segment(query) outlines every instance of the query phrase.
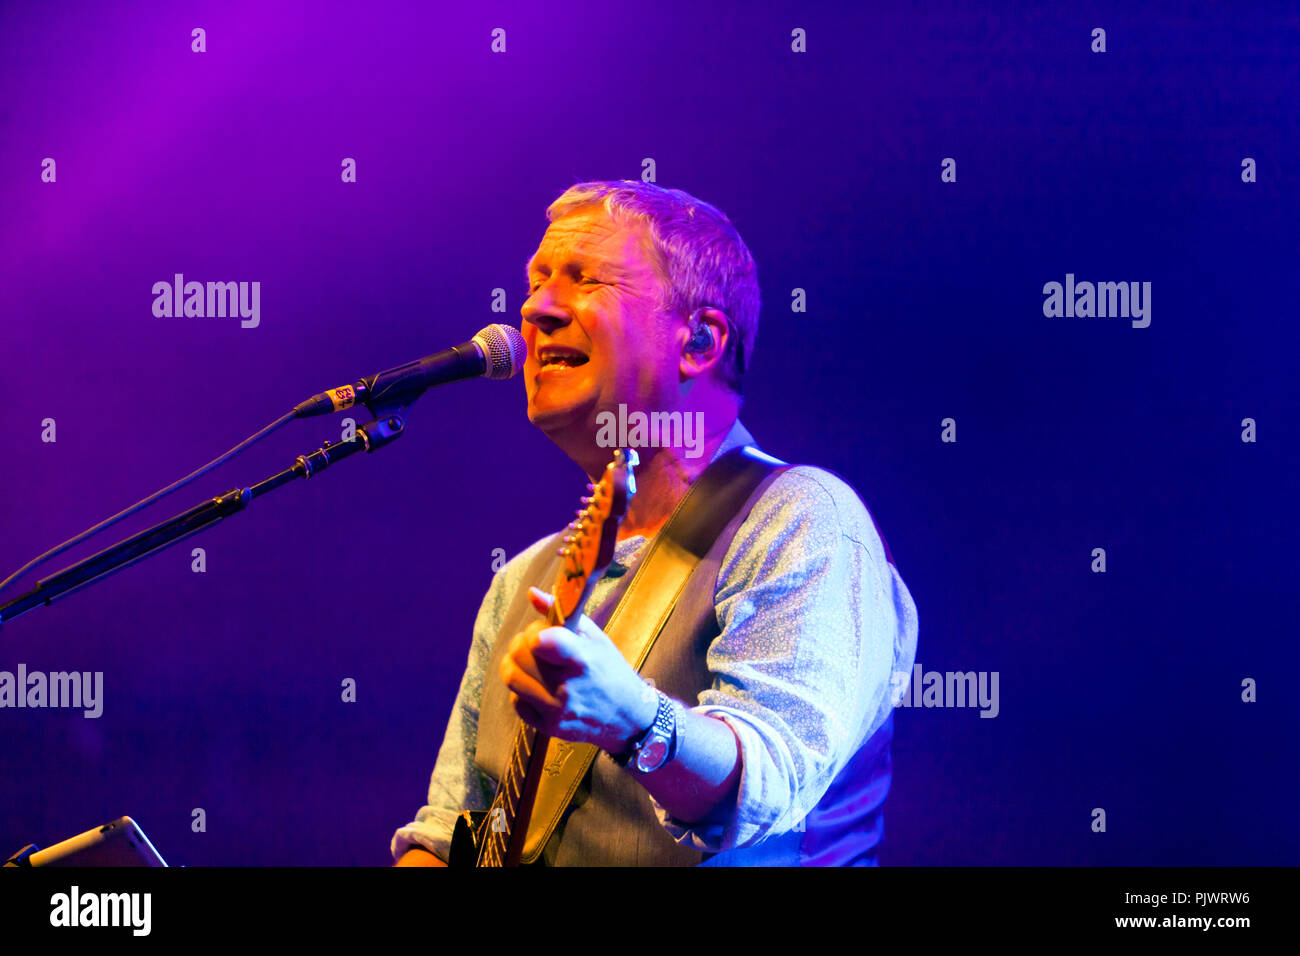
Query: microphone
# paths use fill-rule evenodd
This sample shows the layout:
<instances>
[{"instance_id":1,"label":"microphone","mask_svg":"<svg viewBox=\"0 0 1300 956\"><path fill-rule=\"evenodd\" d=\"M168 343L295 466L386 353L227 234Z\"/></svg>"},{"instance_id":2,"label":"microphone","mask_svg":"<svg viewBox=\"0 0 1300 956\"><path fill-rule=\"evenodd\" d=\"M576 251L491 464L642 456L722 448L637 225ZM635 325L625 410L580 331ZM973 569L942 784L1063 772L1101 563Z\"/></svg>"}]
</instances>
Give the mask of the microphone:
<instances>
[{"instance_id":1,"label":"microphone","mask_svg":"<svg viewBox=\"0 0 1300 956\"><path fill-rule=\"evenodd\" d=\"M296 406L292 414L297 418L328 414L360 404L369 406L409 404L431 387L478 377L501 379L513 377L523 368L526 356L526 345L518 329L501 324L494 324L484 328L471 340L443 351L360 380L353 385L344 385L318 394Z\"/></svg>"}]
</instances>

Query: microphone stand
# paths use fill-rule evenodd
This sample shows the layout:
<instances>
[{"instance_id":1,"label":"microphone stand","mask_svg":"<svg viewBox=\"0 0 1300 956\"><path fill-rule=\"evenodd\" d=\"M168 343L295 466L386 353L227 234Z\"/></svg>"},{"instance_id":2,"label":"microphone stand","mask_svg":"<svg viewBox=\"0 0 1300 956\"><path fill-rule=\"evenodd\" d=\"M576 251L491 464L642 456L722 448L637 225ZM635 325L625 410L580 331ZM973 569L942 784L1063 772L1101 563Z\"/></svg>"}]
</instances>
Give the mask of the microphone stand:
<instances>
[{"instance_id":1,"label":"microphone stand","mask_svg":"<svg viewBox=\"0 0 1300 956\"><path fill-rule=\"evenodd\" d=\"M315 452L298 457L292 466L250 487L232 489L166 521L160 523L38 582L35 588L0 606L0 626L40 605L48 606L54 601L129 566L246 508L249 502L278 488L296 478L308 479L331 465L360 451L372 453L396 440L403 432L406 414L413 396L402 397L402 404L366 406L376 418L357 429L355 439L334 444L327 440Z\"/></svg>"}]
</instances>

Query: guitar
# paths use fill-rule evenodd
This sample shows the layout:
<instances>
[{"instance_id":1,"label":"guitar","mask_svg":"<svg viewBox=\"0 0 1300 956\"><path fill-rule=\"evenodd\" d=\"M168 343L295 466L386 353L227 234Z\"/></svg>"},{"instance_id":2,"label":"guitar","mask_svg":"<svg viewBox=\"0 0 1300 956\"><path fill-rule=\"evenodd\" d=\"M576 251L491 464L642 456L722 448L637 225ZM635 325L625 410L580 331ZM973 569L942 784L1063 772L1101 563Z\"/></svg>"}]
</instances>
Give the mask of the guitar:
<instances>
[{"instance_id":1,"label":"guitar","mask_svg":"<svg viewBox=\"0 0 1300 956\"><path fill-rule=\"evenodd\" d=\"M569 527L558 555L564 559L552 586L553 603L547 617L548 626L563 626L577 634L583 610L594 586L613 559L618 530L635 490L634 468L640 464L635 450L617 450L598 483L587 486L590 495L581 499L584 506ZM521 720L507 766L489 811L463 811L458 818L450 847L450 867L512 867L519 865L550 738Z\"/></svg>"}]
</instances>

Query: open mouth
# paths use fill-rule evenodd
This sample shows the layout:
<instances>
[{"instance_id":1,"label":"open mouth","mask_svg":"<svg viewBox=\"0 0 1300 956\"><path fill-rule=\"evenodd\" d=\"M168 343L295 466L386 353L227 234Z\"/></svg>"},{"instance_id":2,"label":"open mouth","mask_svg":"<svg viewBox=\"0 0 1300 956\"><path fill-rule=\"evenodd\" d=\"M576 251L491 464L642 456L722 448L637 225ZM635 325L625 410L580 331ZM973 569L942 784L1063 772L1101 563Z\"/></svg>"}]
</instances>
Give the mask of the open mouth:
<instances>
[{"instance_id":1,"label":"open mouth","mask_svg":"<svg viewBox=\"0 0 1300 956\"><path fill-rule=\"evenodd\" d=\"M590 357L575 349L559 346L549 345L541 348L538 353L538 361L541 369L566 368L577 367L586 364Z\"/></svg>"}]
</instances>

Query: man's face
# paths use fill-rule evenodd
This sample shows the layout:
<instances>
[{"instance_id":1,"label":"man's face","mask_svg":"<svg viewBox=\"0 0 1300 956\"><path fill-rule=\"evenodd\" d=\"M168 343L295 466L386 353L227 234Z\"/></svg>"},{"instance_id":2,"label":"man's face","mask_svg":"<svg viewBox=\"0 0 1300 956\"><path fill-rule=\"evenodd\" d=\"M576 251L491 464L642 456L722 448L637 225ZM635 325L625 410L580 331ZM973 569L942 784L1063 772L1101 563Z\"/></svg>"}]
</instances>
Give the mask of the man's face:
<instances>
[{"instance_id":1,"label":"man's face","mask_svg":"<svg viewBox=\"0 0 1300 956\"><path fill-rule=\"evenodd\" d=\"M629 411L671 408L679 381L680 350L673 338L671 317L658 312L659 278L647 248L649 241L640 227L617 226L600 207L588 207L552 222L528 266L529 296L522 308L522 332L529 350L524 368L530 421L549 434L571 429L594 432L596 414L626 403Z\"/></svg>"}]
</instances>

